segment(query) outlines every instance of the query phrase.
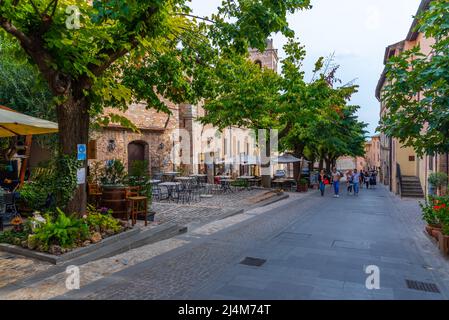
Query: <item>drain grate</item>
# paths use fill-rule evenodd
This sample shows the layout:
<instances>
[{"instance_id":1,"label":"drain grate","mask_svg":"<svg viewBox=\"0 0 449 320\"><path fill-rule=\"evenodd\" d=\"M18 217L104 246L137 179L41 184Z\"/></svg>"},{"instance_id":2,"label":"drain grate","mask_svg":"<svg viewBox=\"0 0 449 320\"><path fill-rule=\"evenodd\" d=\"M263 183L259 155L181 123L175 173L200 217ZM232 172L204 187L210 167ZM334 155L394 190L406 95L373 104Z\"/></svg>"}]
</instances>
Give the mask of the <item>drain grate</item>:
<instances>
[{"instance_id":1,"label":"drain grate","mask_svg":"<svg viewBox=\"0 0 449 320\"><path fill-rule=\"evenodd\" d=\"M428 283L417 281L410 280L406 280L407 286L410 289L427 292L436 293L440 293L440 291L436 284L432 283Z\"/></svg>"},{"instance_id":2,"label":"drain grate","mask_svg":"<svg viewBox=\"0 0 449 320\"><path fill-rule=\"evenodd\" d=\"M267 260L257 258L247 257L239 264L250 266L260 267L267 262L265 261Z\"/></svg>"}]
</instances>

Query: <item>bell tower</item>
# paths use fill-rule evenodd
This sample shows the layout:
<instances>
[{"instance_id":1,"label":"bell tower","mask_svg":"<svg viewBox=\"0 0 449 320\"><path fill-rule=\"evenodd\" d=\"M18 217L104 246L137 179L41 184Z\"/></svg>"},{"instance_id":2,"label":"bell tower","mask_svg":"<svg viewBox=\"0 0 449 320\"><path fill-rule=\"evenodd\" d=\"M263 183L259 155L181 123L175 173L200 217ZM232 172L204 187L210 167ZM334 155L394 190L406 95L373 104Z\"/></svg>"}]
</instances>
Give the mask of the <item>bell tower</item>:
<instances>
[{"instance_id":1,"label":"bell tower","mask_svg":"<svg viewBox=\"0 0 449 320\"><path fill-rule=\"evenodd\" d=\"M268 68L277 72L278 70L278 65L279 59L278 54L278 50L274 48L273 39L267 39L267 44L266 49L263 53L256 49L250 49L249 51L250 55L250 59L261 67Z\"/></svg>"}]
</instances>

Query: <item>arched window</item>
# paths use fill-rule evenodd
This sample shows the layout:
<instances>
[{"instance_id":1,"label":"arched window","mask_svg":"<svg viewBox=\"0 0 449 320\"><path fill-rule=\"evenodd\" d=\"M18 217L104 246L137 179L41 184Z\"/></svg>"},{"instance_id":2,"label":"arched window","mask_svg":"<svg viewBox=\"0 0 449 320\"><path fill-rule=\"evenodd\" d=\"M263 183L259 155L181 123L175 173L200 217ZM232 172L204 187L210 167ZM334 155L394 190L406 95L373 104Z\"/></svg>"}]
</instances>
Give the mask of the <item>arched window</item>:
<instances>
[{"instance_id":1,"label":"arched window","mask_svg":"<svg viewBox=\"0 0 449 320\"><path fill-rule=\"evenodd\" d=\"M260 60L256 60L255 63L257 65L261 68L262 68L262 62Z\"/></svg>"}]
</instances>

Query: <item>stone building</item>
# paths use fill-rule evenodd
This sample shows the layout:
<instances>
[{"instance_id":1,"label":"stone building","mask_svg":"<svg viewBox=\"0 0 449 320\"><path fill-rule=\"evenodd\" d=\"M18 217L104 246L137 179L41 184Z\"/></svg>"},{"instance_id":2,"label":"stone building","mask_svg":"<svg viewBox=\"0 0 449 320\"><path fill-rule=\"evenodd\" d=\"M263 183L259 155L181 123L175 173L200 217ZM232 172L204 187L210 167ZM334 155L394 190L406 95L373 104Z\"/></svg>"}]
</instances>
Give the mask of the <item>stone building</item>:
<instances>
[{"instance_id":1,"label":"stone building","mask_svg":"<svg viewBox=\"0 0 449 320\"><path fill-rule=\"evenodd\" d=\"M380 139L381 143L381 168L382 174L381 178L383 183L390 186L392 192L404 194L403 187L400 183L400 177L410 185L414 182L414 191L411 195L422 196L422 193L428 194L429 190L428 178L431 173L436 172L448 172L449 155L440 155L434 156L426 155L422 157L418 157L412 147L405 147L395 138L387 136L385 133L381 133ZM432 55L432 46L436 40L427 37L422 33L415 30L418 22L415 18L405 39L395 44L388 46L385 53L384 64L387 64L388 59L412 48L419 46L422 54L427 55ZM376 96L380 103L380 113L382 117L389 113L388 106L382 98L382 94L384 87L388 84L384 70L381 76L376 89ZM422 0L418 10L417 15L429 8L431 0ZM425 93L416 98L423 99ZM418 191L419 187L422 188L423 193Z\"/></svg>"},{"instance_id":2,"label":"stone building","mask_svg":"<svg viewBox=\"0 0 449 320\"><path fill-rule=\"evenodd\" d=\"M177 105L165 100L172 114L159 113L151 109L146 109L145 104L132 104L127 111L123 112L113 109L106 109L105 114L114 113L126 117L140 130L139 134L127 128L112 124L92 133L89 148L89 157L91 161L98 161L105 162L109 160L120 159L128 169L134 160L146 160L149 164L149 169L152 173L168 171L182 171L186 173L207 173L212 176L218 173L245 174L258 175L258 151L255 136L250 130L230 127L221 132L209 125L202 125L197 119L204 114L204 108L200 105L181 104ZM278 51L274 48L272 40L268 40L266 52L261 53L256 50L250 50L250 59L262 67L269 68L277 71L278 63Z\"/></svg>"},{"instance_id":3,"label":"stone building","mask_svg":"<svg viewBox=\"0 0 449 320\"><path fill-rule=\"evenodd\" d=\"M380 135L376 135L370 138L372 139L366 143L365 146L365 153L366 165L364 169L369 170L375 170L379 171L381 168L380 149Z\"/></svg>"}]
</instances>

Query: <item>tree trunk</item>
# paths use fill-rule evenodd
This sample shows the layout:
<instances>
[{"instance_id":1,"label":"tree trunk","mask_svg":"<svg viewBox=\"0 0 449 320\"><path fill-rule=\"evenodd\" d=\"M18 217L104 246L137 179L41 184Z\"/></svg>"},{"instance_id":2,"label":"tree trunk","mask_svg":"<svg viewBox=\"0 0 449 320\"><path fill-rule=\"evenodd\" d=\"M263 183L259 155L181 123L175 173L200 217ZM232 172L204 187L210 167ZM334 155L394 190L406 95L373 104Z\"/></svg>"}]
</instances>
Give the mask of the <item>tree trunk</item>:
<instances>
[{"instance_id":1,"label":"tree trunk","mask_svg":"<svg viewBox=\"0 0 449 320\"><path fill-rule=\"evenodd\" d=\"M326 165L326 172L331 172L331 165L332 167L331 160L327 158L325 159Z\"/></svg>"},{"instance_id":2,"label":"tree trunk","mask_svg":"<svg viewBox=\"0 0 449 320\"><path fill-rule=\"evenodd\" d=\"M77 156L77 144L88 144L89 126L89 122L88 103L86 97L81 95L75 96L71 93L62 104L57 107L57 115L59 127L59 144L60 150L63 154L75 157ZM86 211L87 198L86 187L86 183L78 186L71 201L66 206L67 213L73 213L84 214ZM87 171L87 161L84 161L82 165Z\"/></svg>"},{"instance_id":3,"label":"tree trunk","mask_svg":"<svg viewBox=\"0 0 449 320\"><path fill-rule=\"evenodd\" d=\"M319 165L319 171L321 172L324 168L324 158L320 158Z\"/></svg>"}]
</instances>

